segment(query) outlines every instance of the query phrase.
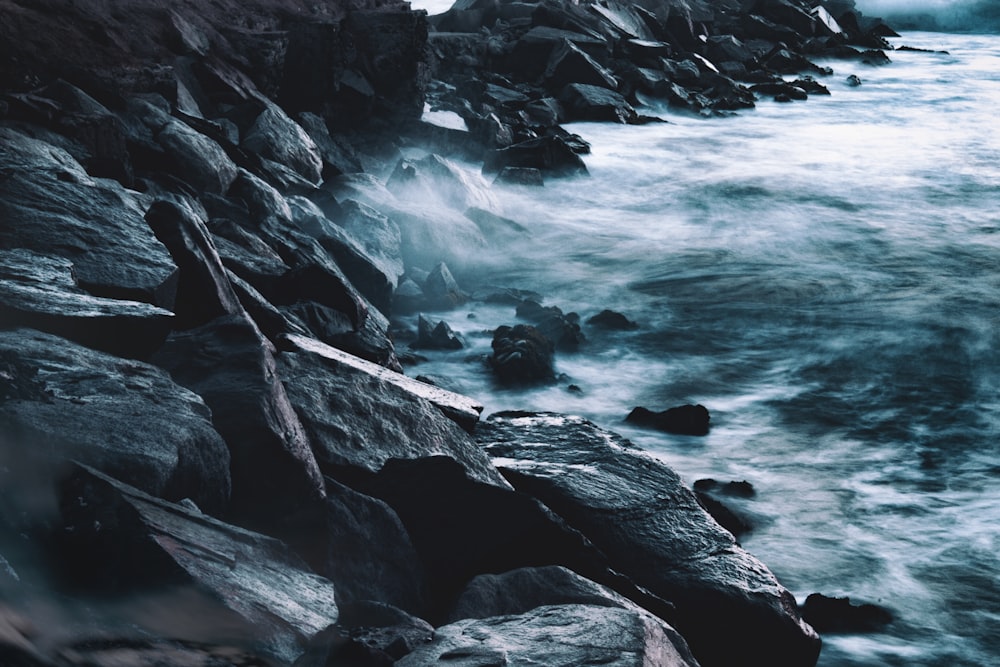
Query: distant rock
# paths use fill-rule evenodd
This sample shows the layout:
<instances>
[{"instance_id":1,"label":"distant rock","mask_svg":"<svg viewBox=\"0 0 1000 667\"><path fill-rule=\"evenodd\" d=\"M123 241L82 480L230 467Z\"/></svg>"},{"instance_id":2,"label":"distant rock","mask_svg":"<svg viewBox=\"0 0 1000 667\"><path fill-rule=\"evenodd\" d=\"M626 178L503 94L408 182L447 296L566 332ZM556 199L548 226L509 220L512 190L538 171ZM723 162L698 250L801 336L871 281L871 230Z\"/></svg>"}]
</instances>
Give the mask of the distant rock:
<instances>
[{"instance_id":1,"label":"distant rock","mask_svg":"<svg viewBox=\"0 0 1000 667\"><path fill-rule=\"evenodd\" d=\"M587 319L586 323L591 326L602 329L624 331L637 329L640 325L628 319L624 314L606 309Z\"/></svg>"},{"instance_id":2,"label":"distant rock","mask_svg":"<svg viewBox=\"0 0 1000 667\"><path fill-rule=\"evenodd\" d=\"M664 431L669 433L687 435L706 435L709 431L710 414L706 407L700 405L685 405L667 409L661 412L655 412L643 407L635 407L626 418L626 421L637 425Z\"/></svg>"},{"instance_id":3,"label":"distant rock","mask_svg":"<svg viewBox=\"0 0 1000 667\"><path fill-rule=\"evenodd\" d=\"M487 153L483 168L483 173L497 173L508 167L537 169L545 176L563 177L587 175L589 173L583 161L563 138L551 136L522 141L502 149L493 150Z\"/></svg>"}]
</instances>

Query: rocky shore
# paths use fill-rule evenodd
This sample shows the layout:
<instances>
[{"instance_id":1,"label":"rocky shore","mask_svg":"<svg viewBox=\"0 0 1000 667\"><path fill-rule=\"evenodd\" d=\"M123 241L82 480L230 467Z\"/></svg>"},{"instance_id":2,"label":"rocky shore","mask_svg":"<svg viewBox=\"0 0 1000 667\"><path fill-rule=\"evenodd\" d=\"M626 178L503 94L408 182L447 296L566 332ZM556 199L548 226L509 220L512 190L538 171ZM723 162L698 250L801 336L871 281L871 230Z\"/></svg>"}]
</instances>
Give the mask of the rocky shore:
<instances>
[{"instance_id":1,"label":"rocky shore","mask_svg":"<svg viewBox=\"0 0 1000 667\"><path fill-rule=\"evenodd\" d=\"M394 0L304 1L0 0L0 664L34 667L68 665L519 665L813 665L821 644L790 592L713 517L733 482L694 493L673 471L616 435L578 417L530 412L482 416L480 403L418 379L420 348L461 349L462 341L447 325L418 315L468 303L460 278L474 254L529 231L498 214L488 180L536 187L555 177L586 175L587 143L560 126L568 121L657 122L641 110L651 100L704 116L726 115L766 97L787 102L826 92L817 59L845 58L867 67L886 63L890 28L857 12L851 0L651 0L637 3L464 0L435 18ZM553 358L599 330L608 336L636 325L612 310L586 320L513 289L483 297L511 304L511 325L497 328L485 372L510 385L554 381ZM653 427L707 433L707 409L686 405L681 413L641 413ZM850 628L854 606L812 599L827 628ZM483 165L481 177L455 165L455 158ZM862 625L885 621L881 610L868 609Z\"/></svg>"}]
</instances>

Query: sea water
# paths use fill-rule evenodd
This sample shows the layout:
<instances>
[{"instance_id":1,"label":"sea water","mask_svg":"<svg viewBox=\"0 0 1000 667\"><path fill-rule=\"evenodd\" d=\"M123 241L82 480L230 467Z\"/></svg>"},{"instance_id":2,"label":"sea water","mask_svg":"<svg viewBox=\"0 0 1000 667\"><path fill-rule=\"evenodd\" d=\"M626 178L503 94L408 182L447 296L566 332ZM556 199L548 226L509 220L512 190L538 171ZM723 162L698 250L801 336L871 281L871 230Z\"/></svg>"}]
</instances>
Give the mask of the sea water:
<instances>
[{"instance_id":1,"label":"sea water","mask_svg":"<svg viewBox=\"0 0 1000 667\"><path fill-rule=\"evenodd\" d=\"M633 126L593 123L568 126L592 143L588 178L547 181L544 188L494 188L505 215L529 229L526 239L498 240L461 275L467 286L486 294L494 286L538 291L546 303L588 317L608 307L639 323L635 331L608 333L584 326L588 339L577 352L557 354L558 384L528 390L497 387L483 362L494 326L517 323L512 305L473 303L461 309L433 314L464 334L465 351L435 353L408 373L430 375L485 402L487 413L505 409L549 410L584 415L658 455L691 483L700 478L750 481L757 498L731 501L756 524L741 544L764 561L801 602L812 591L885 606L896 619L880 633L825 635L820 665L1000 665L1000 115L1000 36L910 32L892 42L943 53L894 50L891 65L878 68L847 61L828 61L835 74L821 79L832 93L789 105L762 99L757 108L729 118L705 119L650 106L669 123ZM703 403L711 412L711 432L705 437L675 436L632 428L622 420L635 405L660 410L686 403ZM862 86L849 86L849 74L860 76Z\"/></svg>"}]
</instances>

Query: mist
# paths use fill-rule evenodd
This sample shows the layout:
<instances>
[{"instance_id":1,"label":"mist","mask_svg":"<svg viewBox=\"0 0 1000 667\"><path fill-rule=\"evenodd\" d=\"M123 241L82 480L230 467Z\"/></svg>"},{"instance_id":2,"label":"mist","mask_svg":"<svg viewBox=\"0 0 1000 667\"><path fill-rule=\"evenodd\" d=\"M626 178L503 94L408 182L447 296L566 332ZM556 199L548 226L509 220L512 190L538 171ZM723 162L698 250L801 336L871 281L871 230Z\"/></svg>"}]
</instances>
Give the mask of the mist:
<instances>
[{"instance_id":1,"label":"mist","mask_svg":"<svg viewBox=\"0 0 1000 667\"><path fill-rule=\"evenodd\" d=\"M896 28L906 30L920 30L954 32L1000 33L1000 4L995 0L857 0L857 6L865 15L885 18Z\"/></svg>"}]
</instances>

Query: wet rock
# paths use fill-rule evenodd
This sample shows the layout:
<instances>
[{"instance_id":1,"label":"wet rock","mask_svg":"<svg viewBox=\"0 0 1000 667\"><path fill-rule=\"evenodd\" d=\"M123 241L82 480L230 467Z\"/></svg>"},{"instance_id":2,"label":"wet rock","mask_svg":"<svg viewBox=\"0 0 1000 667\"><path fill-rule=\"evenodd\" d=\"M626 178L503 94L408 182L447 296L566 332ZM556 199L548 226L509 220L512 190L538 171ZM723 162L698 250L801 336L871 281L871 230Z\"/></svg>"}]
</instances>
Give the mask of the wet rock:
<instances>
[{"instance_id":1,"label":"wet rock","mask_svg":"<svg viewBox=\"0 0 1000 667\"><path fill-rule=\"evenodd\" d=\"M317 458L324 469L335 477L338 468L347 466L376 472L389 458L413 458L434 454L446 454L463 463L475 478L496 483L499 478L487 459L471 442L467 434L478 420L482 407L470 398L425 384L304 337L291 335L284 338L279 360L290 399L310 435Z\"/></svg>"},{"instance_id":2,"label":"wet rock","mask_svg":"<svg viewBox=\"0 0 1000 667\"><path fill-rule=\"evenodd\" d=\"M685 405L667 409L661 412L654 412L642 407L635 407L626 418L626 421L642 426L664 431L669 433L687 435L706 435L709 430L710 415L707 409L700 405Z\"/></svg>"},{"instance_id":3,"label":"wet rock","mask_svg":"<svg viewBox=\"0 0 1000 667\"><path fill-rule=\"evenodd\" d=\"M534 168L516 167L503 167L496 177L494 182L510 185L514 185L535 186L540 187L544 185L542 173L539 169Z\"/></svg>"},{"instance_id":4,"label":"wet rock","mask_svg":"<svg viewBox=\"0 0 1000 667\"><path fill-rule=\"evenodd\" d=\"M882 66L890 64L892 61L885 52L879 49L869 49L861 53L861 61L865 64L872 66Z\"/></svg>"},{"instance_id":5,"label":"wet rock","mask_svg":"<svg viewBox=\"0 0 1000 667\"><path fill-rule=\"evenodd\" d=\"M554 176L579 176L589 174L583 161L565 140L560 137L547 136L516 143L506 148L490 151L486 156L483 168L484 174L496 173L506 167L531 168L539 170L543 175Z\"/></svg>"},{"instance_id":6,"label":"wet rock","mask_svg":"<svg viewBox=\"0 0 1000 667\"><path fill-rule=\"evenodd\" d=\"M821 633L865 633L876 632L893 621L893 616L890 611L877 605L867 603L859 604L852 603L849 597L830 597L814 592L807 597L801 611L804 619Z\"/></svg>"},{"instance_id":7,"label":"wet rock","mask_svg":"<svg viewBox=\"0 0 1000 667\"><path fill-rule=\"evenodd\" d=\"M564 39L553 49L543 76L546 84L549 89L557 92L567 85L574 83L591 85L608 89L614 91L618 87L616 79L611 71L602 66L578 47L568 40Z\"/></svg>"},{"instance_id":8,"label":"wet rock","mask_svg":"<svg viewBox=\"0 0 1000 667\"><path fill-rule=\"evenodd\" d=\"M604 664L637 666L653 664L675 667L699 664L680 646L675 645L676 635L659 619L630 610L582 605L557 605L538 608L522 615L464 620L436 629L433 641L417 649L396 663L400 667L419 667L462 658L463 664L488 665L527 664L548 666L567 665Z\"/></svg>"},{"instance_id":9,"label":"wet rock","mask_svg":"<svg viewBox=\"0 0 1000 667\"><path fill-rule=\"evenodd\" d=\"M417 339L413 345L417 349L455 350L462 349L464 346L460 338L445 321L440 321L435 325L421 314L418 319L418 332Z\"/></svg>"},{"instance_id":10,"label":"wet rock","mask_svg":"<svg viewBox=\"0 0 1000 667\"><path fill-rule=\"evenodd\" d=\"M707 478L698 480L693 484L694 491L716 495L747 499L755 497L756 492L752 484L747 481L732 481L723 483L713 479Z\"/></svg>"},{"instance_id":11,"label":"wet rock","mask_svg":"<svg viewBox=\"0 0 1000 667\"><path fill-rule=\"evenodd\" d=\"M340 626L319 639L293 667L326 667L330 665L349 667L389 667L404 656L431 640L435 630L429 623L392 606L379 603L368 602L349 606L343 610Z\"/></svg>"},{"instance_id":12,"label":"wet rock","mask_svg":"<svg viewBox=\"0 0 1000 667\"><path fill-rule=\"evenodd\" d=\"M507 58L507 66L509 70L521 73L525 80L537 79L544 72L552 54L563 42L567 41L592 57L601 57L607 54L608 46L605 41L594 36L570 30L564 30L544 25L536 25L520 37L511 50Z\"/></svg>"},{"instance_id":13,"label":"wet rock","mask_svg":"<svg viewBox=\"0 0 1000 667\"><path fill-rule=\"evenodd\" d=\"M164 347L153 358L154 362L169 371L175 381L199 394L211 409L213 423L228 445L232 457L233 503L235 511L265 521L303 503L323 497L323 483L305 431L298 419L280 380L272 348L247 315L218 318L201 327L173 334Z\"/></svg>"},{"instance_id":14,"label":"wet rock","mask_svg":"<svg viewBox=\"0 0 1000 667\"><path fill-rule=\"evenodd\" d=\"M66 553L72 553L73 566L88 585L112 591L147 590L169 583L188 584L211 595L253 629L259 645L270 657L289 664L302 654L302 644L337 622L339 615L333 583L313 573L283 543L157 499L90 468L79 466L59 487Z\"/></svg>"},{"instance_id":15,"label":"wet rock","mask_svg":"<svg viewBox=\"0 0 1000 667\"><path fill-rule=\"evenodd\" d=\"M718 499L711 494L694 489L699 503L720 525L731 533L738 539L754 530L754 525L751 519L728 504Z\"/></svg>"},{"instance_id":16,"label":"wet rock","mask_svg":"<svg viewBox=\"0 0 1000 667\"><path fill-rule=\"evenodd\" d=\"M212 139L198 132L179 120L171 120L159 133L156 138L177 165L177 176L201 191L225 194L237 175L239 169L219 144Z\"/></svg>"},{"instance_id":17,"label":"wet rock","mask_svg":"<svg viewBox=\"0 0 1000 667\"><path fill-rule=\"evenodd\" d=\"M350 199L341 203L341 214L333 220L357 241L385 275L391 277L397 284L404 271L401 249L401 234L397 224L375 209Z\"/></svg>"},{"instance_id":18,"label":"wet rock","mask_svg":"<svg viewBox=\"0 0 1000 667\"><path fill-rule=\"evenodd\" d=\"M322 161L322 176L324 180L348 173L364 172L363 167L352 147L332 136L324 119L320 116L307 112L303 112L295 116L299 126L303 128L316 145L320 157Z\"/></svg>"},{"instance_id":19,"label":"wet rock","mask_svg":"<svg viewBox=\"0 0 1000 667\"><path fill-rule=\"evenodd\" d=\"M575 351L585 341L585 337L580 328L578 314L573 312L566 314L559 308L555 306L546 307L531 299L527 299L518 305L516 311L517 316L532 323L543 336L553 342L556 349L562 351Z\"/></svg>"},{"instance_id":20,"label":"wet rock","mask_svg":"<svg viewBox=\"0 0 1000 667\"><path fill-rule=\"evenodd\" d=\"M174 316L171 312L145 303L96 297L77 287L72 262L67 259L52 257L21 249L0 250L0 319L6 327L20 326L33 328L67 338L88 347L124 357L146 359L162 345L173 324Z\"/></svg>"},{"instance_id":21,"label":"wet rock","mask_svg":"<svg viewBox=\"0 0 1000 667\"><path fill-rule=\"evenodd\" d=\"M636 117L635 109L617 92L596 86L585 84L573 83L566 86L559 95L559 99L566 113L568 120L579 121L606 121L622 123L627 123Z\"/></svg>"},{"instance_id":22,"label":"wet rock","mask_svg":"<svg viewBox=\"0 0 1000 667\"><path fill-rule=\"evenodd\" d=\"M46 470L73 459L121 477L152 494L176 501L188 496L207 511L218 512L226 507L230 493L229 453L212 423L211 414L200 397L172 382L165 372L142 362L126 360L82 347L61 338L24 328L0 332L0 442L9 465L16 469L35 461Z\"/></svg>"},{"instance_id":23,"label":"wet rock","mask_svg":"<svg viewBox=\"0 0 1000 667\"><path fill-rule=\"evenodd\" d=\"M403 160L399 162L386 184L387 188L399 198L412 200L425 206L427 202L440 202L458 210L464 210L470 207L476 207L494 210L498 209L498 204L488 185L479 174L468 172L449 160L435 154L431 154L422 159L413 161Z\"/></svg>"},{"instance_id":24,"label":"wet rock","mask_svg":"<svg viewBox=\"0 0 1000 667\"><path fill-rule=\"evenodd\" d=\"M805 90L791 83L781 81L758 84L751 86L750 90L761 95L769 95L776 98L781 97L791 100L805 100L809 97Z\"/></svg>"},{"instance_id":25,"label":"wet rock","mask_svg":"<svg viewBox=\"0 0 1000 667\"><path fill-rule=\"evenodd\" d=\"M117 638L100 637L78 641L60 648L59 654L63 664L82 665L89 667L120 667L124 665L156 665L164 667L211 667L218 664L235 665L242 667L269 667L270 660L251 650L224 644L210 644L176 639L127 637Z\"/></svg>"},{"instance_id":26,"label":"wet rock","mask_svg":"<svg viewBox=\"0 0 1000 667\"><path fill-rule=\"evenodd\" d=\"M275 343L280 335L289 333L308 334L307 328L296 320L287 317L276 307L265 299L263 295L250 284L231 271L227 271L229 282L240 303L253 321L270 342Z\"/></svg>"},{"instance_id":27,"label":"wet rock","mask_svg":"<svg viewBox=\"0 0 1000 667\"><path fill-rule=\"evenodd\" d=\"M497 379L503 384L516 385L546 383L555 381L554 356L554 343L533 326L519 324L514 326L501 326L494 331L492 343L493 354L489 359L489 363Z\"/></svg>"},{"instance_id":28,"label":"wet rock","mask_svg":"<svg viewBox=\"0 0 1000 667\"><path fill-rule=\"evenodd\" d=\"M0 166L5 175L0 181L0 247L22 248L49 255L56 254L73 262L79 286L96 296L136 300L172 309L174 298L172 276L176 268L165 249L155 238L143 219L143 212L136 199L116 182L92 179L67 152L4 126L0 131Z\"/></svg>"},{"instance_id":29,"label":"wet rock","mask_svg":"<svg viewBox=\"0 0 1000 667\"><path fill-rule=\"evenodd\" d=\"M465 215L474 222L488 238L522 237L530 232L526 227L513 220L482 209L471 208L465 211Z\"/></svg>"},{"instance_id":30,"label":"wet rock","mask_svg":"<svg viewBox=\"0 0 1000 667\"><path fill-rule=\"evenodd\" d=\"M587 319L586 323L591 326L602 329L623 331L632 330L639 328L639 324L629 320L624 314L606 309Z\"/></svg>"},{"instance_id":31,"label":"wet rock","mask_svg":"<svg viewBox=\"0 0 1000 667\"><path fill-rule=\"evenodd\" d=\"M441 308L453 308L463 304L468 300L468 296L463 292L445 263L440 261L431 271L423 282L423 291L431 305Z\"/></svg>"},{"instance_id":32,"label":"wet rock","mask_svg":"<svg viewBox=\"0 0 1000 667\"><path fill-rule=\"evenodd\" d=\"M676 474L659 461L633 448L629 442L580 418L546 413L500 413L481 423L476 436L515 488L538 498L603 551L615 569L633 578L636 583L673 602L678 609L673 621L702 665L759 664L814 665L820 648L818 636L798 616L794 598L759 561L736 545L732 536L709 517Z\"/></svg>"},{"instance_id":33,"label":"wet rock","mask_svg":"<svg viewBox=\"0 0 1000 667\"><path fill-rule=\"evenodd\" d=\"M311 183L318 183L322 178L323 163L318 146L304 129L285 114L280 107L272 103L267 103L261 114L256 119L241 144L244 149L288 167Z\"/></svg>"},{"instance_id":34,"label":"wet rock","mask_svg":"<svg viewBox=\"0 0 1000 667\"><path fill-rule=\"evenodd\" d=\"M856 75L850 74L845 80L848 86L855 87L861 86L862 82L861 78Z\"/></svg>"}]
</instances>

